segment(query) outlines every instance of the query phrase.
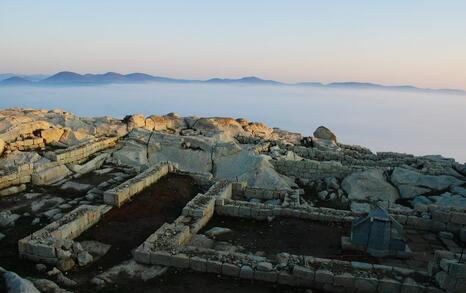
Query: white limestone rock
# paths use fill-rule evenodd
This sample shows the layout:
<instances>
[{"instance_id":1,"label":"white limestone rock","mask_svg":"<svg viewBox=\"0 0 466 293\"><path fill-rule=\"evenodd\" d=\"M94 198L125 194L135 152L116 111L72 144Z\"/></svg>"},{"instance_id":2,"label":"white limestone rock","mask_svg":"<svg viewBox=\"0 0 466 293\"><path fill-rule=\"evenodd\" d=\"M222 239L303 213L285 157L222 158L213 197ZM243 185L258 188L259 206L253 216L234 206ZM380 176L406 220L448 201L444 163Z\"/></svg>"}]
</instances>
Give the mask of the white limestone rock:
<instances>
[{"instance_id":1,"label":"white limestone rock","mask_svg":"<svg viewBox=\"0 0 466 293\"><path fill-rule=\"evenodd\" d=\"M14 226L16 220L20 218L20 215L13 213L10 210L0 211L0 227Z\"/></svg>"},{"instance_id":2,"label":"white limestone rock","mask_svg":"<svg viewBox=\"0 0 466 293\"><path fill-rule=\"evenodd\" d=\"M445 175L434 176L432 175L426 175L415 171L400 167L396 167L391 175L391 179L392 183L398 186L402 184L409 185L424 187L436 190L443 190L448 188L452 186L462 185L464 182L454 177Z\"/></svg>"},{"instance_id":3,"label":"white limestone rock","mask_svg":"<svg viewBox=\"0 0 466 293\"><path fill-rule=\"evenodd\" d=\"M80 165L75 164L71 164L67 166L70 170L78 174L85 174L100 168L107 158L109 158L111 154L109 153L103 153L98 155L94 158L84 164Z\"/></svg>"},{"instance_id":4,"label":"white limestone rock","mask_svg":"<svg viewBox=\"0 0 466 293\"><path fill-rule=\"evenodd\" d=\"M132 166L139 167L148 164L147 153L147 147L141 144L134 141L125 141L123 147L119 150L113 152L112 157L117 164L120 165Z\"/></svg>"},{"instance_id":5,"label":"white limestone rock","mask_svg":"<svg viewBox=\"0 0 466 293\"><path fill-rule=\"evenodd\" d=\"M9 293L40 293L40 291L34 286L32 282L26 279L20 277L20 276L13 272L9 271L6 272L2 274L7 288Z\"/></svg>"},{"instance_id":6,"label":"white limestone rock","mask_svg":"<svg viewBox=\"0 0 466 293\"><path fill-rule=\"evenodd\" d=\"M329 129L323 126L319 126L314 132L313 135L315 138L324 140L328 140L332 141L336 143L337 142L337 138L335 134Z\"/></svg>"},{"instance_id":7,"label":"white limestone rock","mask_svg":"<svg viewBox=\"0 0 466 293\"><path fill-rule=\"evenodd\" d=\"M167 268L165 267L153 265L145 265L137 263L134 259L131 259L113 267L95 277L108 283L112 283L117 282L122 274L127 276L132 279L138 279L144 281L152 279L166 272ZM95 282L101 284L101 282Z\"/></svg>"},{"instance_id":8,"label":"white limestone rock","mask_svg":"<svg viewBox=\"0 0 466 293\"><path fill-rule=\"evenodd\" d=\"M44 170L40 170L36 171L32 174L31 179L32 183L36 185L49 185L57 182L72 174L72 172L64 165L57 165L59 166L52 167Z\"/></svg>"},{"instance_id":9,"label":"white limestone rock","mask_svg":"<svg viewBox=\"0 0 466 293\"><path fill-rule=\"evenodd\" d=\"M398 187L400 195L400 198L405 199L410 199L420 195L425 194L431 192L431 189L430 189L423 187L410 185L404 184L399 184Z\"/></svg>"},{"instance_id":10,"label":"white limestone rock","mask_svg":"<svg viewBox=\"0 0 466 293\"><path fill-rule=\"evenodd\" d=\"M392 203L396 201L399 197L397 189L387 182L384 175L383 170L377 169L369 169L369 170L353 173L345 178L342 183L343 190L347 193L350 200L371 202L384 201Z\"/></svg>"}]
</instances>

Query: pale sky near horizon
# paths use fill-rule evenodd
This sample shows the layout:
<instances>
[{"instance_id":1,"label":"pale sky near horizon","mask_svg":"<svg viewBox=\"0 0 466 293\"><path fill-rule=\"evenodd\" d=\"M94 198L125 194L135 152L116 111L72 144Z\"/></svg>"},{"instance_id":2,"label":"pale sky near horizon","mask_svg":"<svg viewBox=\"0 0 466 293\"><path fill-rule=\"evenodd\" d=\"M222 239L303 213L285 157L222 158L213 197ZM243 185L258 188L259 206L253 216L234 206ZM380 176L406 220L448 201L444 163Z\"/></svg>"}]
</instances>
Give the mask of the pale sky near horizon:
<instances>
[{"instance_id":1,"label":"pale sky near horizon","mask_svg":"<svg viewBox=\"0 0 466 293\"><path fill-rule=\"evenodd\" d=\"M237 77L254 75L264 78L290 82L307 81L363 81L390 84L409 84L425 87L466 89L466 0L396 0L374 1L300 0L281 1L277 0L195 1L117 1L103 1L18 0L12 1L0 0L0 73L52 73L67 70L83 73L115 71L123 73L144 72L156 75L182 78L205 79L213 77Z\"/></svg>"}]
</instances>

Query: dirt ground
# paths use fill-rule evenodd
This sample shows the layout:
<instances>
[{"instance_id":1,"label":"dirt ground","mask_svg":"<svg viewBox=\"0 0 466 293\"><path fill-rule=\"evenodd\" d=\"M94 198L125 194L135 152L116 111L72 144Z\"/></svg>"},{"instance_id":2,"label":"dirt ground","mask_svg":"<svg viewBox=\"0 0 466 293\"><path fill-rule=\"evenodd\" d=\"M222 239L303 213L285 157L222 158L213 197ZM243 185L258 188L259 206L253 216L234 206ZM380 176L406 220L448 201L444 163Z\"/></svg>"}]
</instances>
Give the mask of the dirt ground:
<instances>
[{"instance_id":1,"label":"dirt ground","mask_svg":"<svg viewBox=\"0 0 466 293\"><path fill-rule=\"evenodd\" d=\"M131 202L127 203L120 208L114 208L107 213L98 223L82 234L75 240L79 241L88 240L93 240L108 244L112 246L108 253L100 259L92 264L88 267L78 269L71 275L77 279L87 278L92 273L99 272L104 270L131 258L131 251L141 244L164 223L174 221L181 213L182 209L190 199L194 197L200 190L191 177L174 174L169 174L147 189L133 198Z\"/></svg>"},{"instance_id":2,"label":"dirt ground","mask_svg":"<svg viewBox=\"0 0 466 293\"><path fill-rule=\"evenodd\" d=\"M341 251L341 235L349 235L350 231L350 225L344 225L311 221L292 218L278 218L270 222L220 216L215 216L201 232L202 233L213 227L224 227L232 229L232 232L219 236L216 240L229 242L235 245L240 245L250 252L255 253L259 251L264 252L266 256L273 258L277 253L286 252L291 254L304 255L326 258L333 258L343 260L355 260L366 261L369 259L376 261L369 256L361 253Z\"/></svg>"}]
</instances>

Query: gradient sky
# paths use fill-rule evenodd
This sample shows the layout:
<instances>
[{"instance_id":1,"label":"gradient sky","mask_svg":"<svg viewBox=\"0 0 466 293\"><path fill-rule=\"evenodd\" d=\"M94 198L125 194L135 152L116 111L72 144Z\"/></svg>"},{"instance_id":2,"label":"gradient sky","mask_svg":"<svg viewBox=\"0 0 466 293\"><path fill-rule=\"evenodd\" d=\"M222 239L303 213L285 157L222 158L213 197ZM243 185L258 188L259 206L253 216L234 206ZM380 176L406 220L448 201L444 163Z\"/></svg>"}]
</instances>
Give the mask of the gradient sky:
<instances>
[{"instance_id":1,"label":"gradient sky","mask_svg":"<svg viewBox=\"0 0 466 293\"><path fill-rule=\"evenodd\" d=\"M426 87L466 88L466 1L462 0L368 0L274 1L270 0L200 1L115 1L14 0L0 0L0 73L53 73L64 70L80 72L100 72L115 71L125 73L137 71L172 77L204 79L212 77L238 77L248 75L291 82L300 81L368 81L389 84L410 84Z\"/></svg>"}]
</instances>

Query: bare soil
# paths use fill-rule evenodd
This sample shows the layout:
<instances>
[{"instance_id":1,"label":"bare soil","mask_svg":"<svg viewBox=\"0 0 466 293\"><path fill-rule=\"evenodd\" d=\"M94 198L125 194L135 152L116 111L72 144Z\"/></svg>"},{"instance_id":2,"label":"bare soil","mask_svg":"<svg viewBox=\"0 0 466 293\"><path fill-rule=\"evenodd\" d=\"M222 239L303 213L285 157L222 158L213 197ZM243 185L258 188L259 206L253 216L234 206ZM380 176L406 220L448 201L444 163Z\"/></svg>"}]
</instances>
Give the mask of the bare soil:
<instances>
[{"instance_id":1,"label":"bare soil","mask_svg":"<svg viewBox=\"0 0 466 293\"><path fill-rule=\"evenodd\" d=\"M186 204L190 200L200 191L192 178L187 176L174 174L169 174L161 179L156 183L135 196L131 202L127 203L120 208L114 208L107 213L103 217L98 223L82 234L75 240L79 241L88 240L93 240L108 244L112 246L107 254L89 266L84 268L79 268L72 272L72 276L78 280L81 279L82 281L95 274L131 258L132 256L131 251L141 244L164 223L174 221L181 213L182 209Z\"/></svg>"},{"instance_id":2,"label":"bare soil","mask_svg":"<svg viewBox=\"0 0 466 293\"><path fill-rule=\"evenodd\" d=\"M341 248L341 239L342 235L349 235L350 231L350 225L343 225L339 224L318 222L292 218L279 218L275 219L271 222L220 216L215 216L201 232L202 233L213 227L223 227L230 228L232 232L220 236L215 240L224 241L241 246L251 253L262 252L267 256L273 258L277 253L286 252L291 254L304 255L326 258L333 258L343 260L354 260L367 261L370 259L375 262L377 260L363 253L343 251Z\"/></svg>"}]
</instances>

